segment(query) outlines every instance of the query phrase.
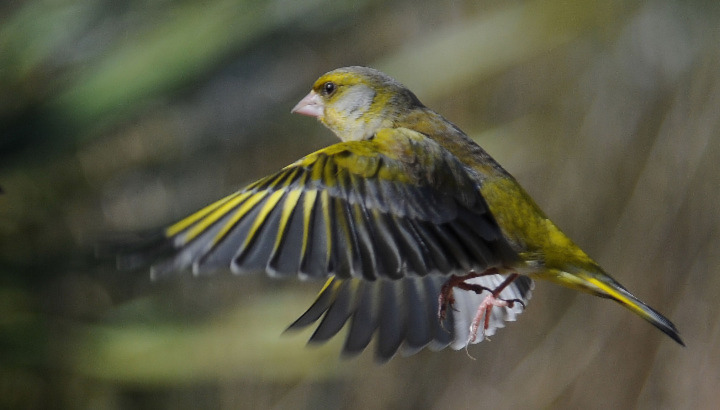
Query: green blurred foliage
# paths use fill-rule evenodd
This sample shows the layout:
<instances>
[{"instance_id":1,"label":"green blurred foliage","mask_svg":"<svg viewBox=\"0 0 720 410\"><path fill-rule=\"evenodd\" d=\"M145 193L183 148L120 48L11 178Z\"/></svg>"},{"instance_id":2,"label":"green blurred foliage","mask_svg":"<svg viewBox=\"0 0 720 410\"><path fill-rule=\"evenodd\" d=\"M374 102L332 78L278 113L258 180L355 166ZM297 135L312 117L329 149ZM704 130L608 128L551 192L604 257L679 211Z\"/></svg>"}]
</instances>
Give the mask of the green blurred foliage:
<instances>
[{"instance_id":1,"label":"green blurred foliage","mask_svg":"<svg viewBox=\"0 0 720 410\"><path fill-rule=\"evenodd\" d=\"M720 258L720 91L719 12L713 2L565 1L257 1L178 1L26 0L0 5L0 206L0 407L23 408L546 408L711 408L717 405L716 387L720 382L719 274ZM194 278L187 274L153 283L145 272L118 272L110 259L96 258L94 244L125 234L158 228L334 140L315 122L288 114L319 74L351 63L374 66L404 82L425 102L467 131L520 180L551 217L623 284L676 322L688 346L681 349L650 326L613 304L540 282L526 313L488 342L470 348L474 361L462 352L425 352L378 366L369 352L348 360L338 359L342 337L323 347L303 347L308 334L282 334L284 327L307 307L321 284L269 280L261 275L236 277L229 274Z\"/></svg>"}]
</instances>

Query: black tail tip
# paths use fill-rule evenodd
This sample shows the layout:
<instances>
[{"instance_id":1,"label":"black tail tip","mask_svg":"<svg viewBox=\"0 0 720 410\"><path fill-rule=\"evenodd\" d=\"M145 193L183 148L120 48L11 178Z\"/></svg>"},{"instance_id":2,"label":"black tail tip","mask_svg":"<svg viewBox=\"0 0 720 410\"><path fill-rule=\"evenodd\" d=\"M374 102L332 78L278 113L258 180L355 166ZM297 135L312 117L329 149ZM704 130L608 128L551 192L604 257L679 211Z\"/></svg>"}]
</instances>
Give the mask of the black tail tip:
<instances>
[{"instance_id":1,"label":"black tail tip","mask_svg":"<svg viewBox=\"0 0 720 410\"><path fill-rule=\"evenodd\" d=\"M661 329L662 331L680 345L684 347L686 347L685 343L684 342L680 336L678 331L674 327L671 329Z\"/></svg>"},{"instance_id":2,"label":"black tail tip","mask_svg":"<svg viewBox=\"0 0 720 410\"><path fill-rule=\"evenodd\" d=\"M681 338L679 332L673 323L668 319L656 311L648 307L648 308L654 315L647 318L648 321L676 342L685 348L685 343Z\"/></svg>"}]
</instances>

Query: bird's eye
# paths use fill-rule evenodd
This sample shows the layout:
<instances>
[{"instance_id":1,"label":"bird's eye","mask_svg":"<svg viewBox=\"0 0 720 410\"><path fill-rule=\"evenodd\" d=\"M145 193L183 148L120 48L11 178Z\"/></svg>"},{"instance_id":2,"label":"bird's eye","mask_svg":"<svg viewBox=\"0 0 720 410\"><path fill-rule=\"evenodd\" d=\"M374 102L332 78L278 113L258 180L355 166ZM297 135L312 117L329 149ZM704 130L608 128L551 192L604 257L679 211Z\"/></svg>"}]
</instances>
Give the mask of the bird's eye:
<instances>
[{"instance_id":1,"label":"bird's eye","mask_svg":"<svg viewBox=\"0 0 720 410\"><path fill-rule=\"evenodd\" d=\"M335 83L330 81L325 83L324 83L322 87L322 94L328 96L332 94L336 91L337 87Z\"/></svg>"}]
</instances>

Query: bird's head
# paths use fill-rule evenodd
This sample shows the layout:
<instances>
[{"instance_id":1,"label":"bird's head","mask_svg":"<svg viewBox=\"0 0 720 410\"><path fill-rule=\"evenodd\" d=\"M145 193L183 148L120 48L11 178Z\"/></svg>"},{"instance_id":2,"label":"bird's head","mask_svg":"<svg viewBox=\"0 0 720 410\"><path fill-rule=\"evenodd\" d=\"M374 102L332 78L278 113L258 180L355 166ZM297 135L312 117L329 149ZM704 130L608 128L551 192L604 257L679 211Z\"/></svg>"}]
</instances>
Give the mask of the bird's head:
<instances>
[{"instance_id":1,"label":"bird's head","mask_svg":"<svg viewBox=\"0 0 720 410\"><path fill-rule=\"evenodd\" d=\"M344 141L361 140L371 138L379 129L392 127L404 116L414 109L423 106L414 94L402 85L387 75L372 68L354 66L337 69L324 74L315 82L311 91L291 111L295 113L315 117Z\"/></svg>"}]
</instances>

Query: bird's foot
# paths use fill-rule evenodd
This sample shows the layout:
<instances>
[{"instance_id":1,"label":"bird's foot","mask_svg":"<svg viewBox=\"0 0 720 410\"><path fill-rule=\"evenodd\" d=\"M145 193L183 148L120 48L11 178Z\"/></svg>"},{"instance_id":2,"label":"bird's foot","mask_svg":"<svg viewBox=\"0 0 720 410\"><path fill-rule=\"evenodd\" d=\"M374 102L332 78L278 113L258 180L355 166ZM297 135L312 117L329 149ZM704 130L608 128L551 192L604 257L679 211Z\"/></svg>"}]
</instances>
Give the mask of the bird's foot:
<instances>
[{"instance_id":1,"label":"bird's foot","mask_svg":"<svg viewBox=\"0 0 720 410\"><path fill-rule=\"evenodd\" d=\"M452 275L443 285L438 300L438 318L443 328L448 308L454 309L454 288L458 288L464 290L474 292L479 295L486 291L489 293L479 305L470 327L466 348L477 340L479 331L481 336L485 340L485 331L489 328L490 322L490 317L493 307L514 307L515 303L521 304L524 310L525 306L523 301L519 299L502 299L498 295L520 275L516 273L510 275L499 285L496 288L492 289L476 284L467 282L468 280L479 277L498 273L497 268L492 268L480 273L472 272L463 276Z\"/></svg>"},{"instance_id":2,"label":"bird's foot","mask_svg":"<svg viewBox=\"0 0 720 410\"><path fill-rule=\"evenodd\" d=\"M470 333L468 338L467 345L474 343L477 339L478 333L479 331L482 338L488 340L484 331L488 329L491 312L493 307L513 307L515 302L523 303L517 299L507 300L496 297L491 293L481 302L471 323L470 329ZM482 329L480 326L481 322L483 322Z\"/></svg>"},{"instance_id":3,"label":"bird's foot","mask_svg":"<svg viewBox=\"0 0 720 410\"><path fill-rule=\"evenodd\" d=\"M483 292L484 290L491 291L490 289L482 286L465 282L470 279L493 273L495 272L479 274L472 272L463 276L453 275L445 282L441 288L440 294L438 298L438 318L443 328L444 328L444 321L446 317L448 308L455 310L454 305L455 301L454 294L454 288L456 287L465 290L473 291L479 294Z\"/></svg>"},{"instance_id":4,"label":"bird's foot","mask_svg":"<svg viewBox=\"0 0 720 410\"><path fill-rule=\"evenodd\" d=\"M471 323L469 336L466 347L476 341L481 322L483 323L481 334L482 338L485 339L485 332L489 327L491 311L493 307L514 307L515 303L519 303L525 310L525 305L523 301L519 299L504 299L497 297L502 291L519 276L516 272L508 276L501 284L491 291L489 295L481 302Z\"/></svg>"},{"instance_id":5,"label":"bird's foot","mask_svg":"<svg viewBox=\"0 0 720 410\"><path fill-rule=\"evenodd\" d=\"M463 290L472 291L478 294L482 293L484 291L492 292L492 290L486 287L480 285L468 283L466 281L477 277L489 275L498 273L496 268L491 268L481 273L471 272L464 276L453 275L445 282L441 288L440 294L438 298L438 318L444 329L444 321L446 317L448 308L455 310L454 305L455 301L454 294L454 288L458 288Z\"/></svg>"}]
</instances>

